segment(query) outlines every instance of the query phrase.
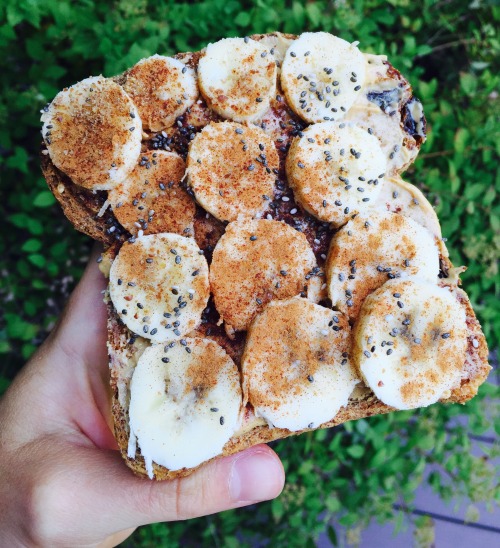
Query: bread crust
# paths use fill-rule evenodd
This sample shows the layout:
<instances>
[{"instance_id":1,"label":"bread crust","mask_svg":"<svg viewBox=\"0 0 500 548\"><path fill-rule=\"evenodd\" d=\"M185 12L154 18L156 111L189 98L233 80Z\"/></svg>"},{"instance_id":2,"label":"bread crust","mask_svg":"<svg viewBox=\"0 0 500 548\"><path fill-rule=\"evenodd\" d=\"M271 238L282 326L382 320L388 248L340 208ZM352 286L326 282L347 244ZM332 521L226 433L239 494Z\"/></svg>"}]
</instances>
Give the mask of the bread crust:
<instances>
[{"instance_id":1,"label":"bread crust","mask_svg":"<svg viewBox=\"0 0 500 548\"><path fill-rule=\"evenodd\" d=\"M405 166L393 174L391 185L399 191L405 190L413 204L419 203L419 210L409 214L433 233L439 246L441 258L441 284L451 286L466 313L468 334L467 356L460 385L442 403L464 403L474 396L490 370L486 340L466 294L458 286L458 269L454 269L441 238L439 223L432 207L417 188L401 180L399 175ZM76 229L103 243L106 251L101 270L106 270L121 246L131 235L119 224L108 205L105 191L93 192L78 186L54 166L44 145L41 147L41 168L49 188L61 205L63 212ZM128 412L129 382L138 359L148 343L130 332L118 317L108 298L108 350L110 358L110 381L113 393L112 408L117 442L127 466L140 476L147 475L144 460L138 447L129 455L129 429ZM172 150L186 158L189 142L186 133L198 130L211 121L221 121L220 117L208 109L203 99L181 118L182 123L166 130L161 134L145 133L141 151L156 150L160 139L167 139ZM285 429L271 428L255 418L252 407L248 404L243 413L243 422L247 427L236 434L227 442L220 456L226 456L260 443L265 443L307 431L292 432ZM384 404L363 384L355 389L348 404L329 422L323 424L318 428L329 428L350 421L390 412L394 409ZM212 316L207 316L202 324L191 335L212 338L225 349L239 367L245 341L245 333L226 335L223 326L219 326ZM213 248L224 232L225 225L196 205L194 228L196 242L210 262ZM400 106L398 116L406 134L405 143L409 150L418 151L424 139L420 133L415 133L410 118L409 103L414 100L408 81L385 60L387 72L405 89L405 99ZM301 227L317 257L328 248L333 231L327 228L318 236L317 229L321 223L310 219L301 211L298 218L303 223ZM300 120L282 103L273 102L270 122L282 120L284 145L288 145L302 125ZM187 476L199 467L172 471L153 463L154 477L160 481ZM175 57L195 69L203 52L177 54ZM404 204L390 202L392 192L382 197L380 206L383 210L401 212ZM271 33L251 36L254 40L294 40L296 35ZM289 209L278 209L274 218L292 224L297 219L290 216ZM125 73L115 77L114 81L122 85L126 78ZM278 201L289 189L277 190L276 197ZM279 151L281 166L287 151ZM425 131L425 119L422 120L420 131ZM208 308L215 308L210 300Z\"/></svg>"}]
</instances>

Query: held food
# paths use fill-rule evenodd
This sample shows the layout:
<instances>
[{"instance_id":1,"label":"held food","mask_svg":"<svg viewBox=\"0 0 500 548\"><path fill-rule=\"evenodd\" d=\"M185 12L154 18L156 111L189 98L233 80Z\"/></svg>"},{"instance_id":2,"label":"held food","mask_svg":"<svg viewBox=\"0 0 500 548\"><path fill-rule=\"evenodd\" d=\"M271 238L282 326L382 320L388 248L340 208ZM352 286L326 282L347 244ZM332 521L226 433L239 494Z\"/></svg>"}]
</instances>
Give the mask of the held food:
<instances>
[{"instance_id":1,"label":"held food","mask_svg":"<svg viewBox=\"0 0 500 548\"><path fill-rule=\"evenodd\" d=\"M107 276L108 339L115 434L126 462L136 473L162 480L186 475L208 460L239 451L251 445L386 412L426 406L436 402L464 402L473 397L489 372L486 341L466 295L458 286L460 269L451 265L435 212L420 191L400 176L413 161L426 137L422 107L404 77L382 56L362 53L358 45L326 33L305 33L300 36L275 34L223 39L200 52L146 58L116 78L91 77L60 92L42 114L43 127L42 168L47 181L73 226L106 244L100 267Z\"/></svg>"}]
</instances>

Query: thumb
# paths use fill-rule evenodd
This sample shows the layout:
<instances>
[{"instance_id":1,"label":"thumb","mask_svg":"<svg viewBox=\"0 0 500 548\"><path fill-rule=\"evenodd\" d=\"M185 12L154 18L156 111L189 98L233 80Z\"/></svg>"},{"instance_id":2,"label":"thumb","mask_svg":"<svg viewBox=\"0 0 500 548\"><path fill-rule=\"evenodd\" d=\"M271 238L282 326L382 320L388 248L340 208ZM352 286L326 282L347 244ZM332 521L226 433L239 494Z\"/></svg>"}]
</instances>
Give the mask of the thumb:
<instances>
[{"instance_id":1,"label":"thumb","mask_svg":"<svg viewBox=\"0 0 500 548\"><path fill-rule=\"evenodd\" d=\"M115 514L118 528L134 527L154 522L182 520L211 514L275 498L281 493L284 483L284 472L282 464L275 452L265 445L258 445L236 454L214 460L204 465L189 476L168 481L152 481L148 479L135 477L120 463L121 473L115 478L108 504L112 504L118 510ZM116 453L111 457L117 457Z\"/></svg>"},{"instance_id":2,"label":"thumb","mask_svg":"<svg viewBox=\"0 0 500 548\"><path fill-rule=\"evenodd\" d=\"M94 545L106 539L105 545L109 545L110 536L146 524L165 521L182 520L206 515L271 499L279 495L284 485L284 471L278 456L266 445L255 446L237 454L214 460L202 466L189 476L168 481L153 481L135 476L125 465L118 452L98 450L92 447L71 446L57 447L53 444L47 450L52 453L64 449L63 458L54 455L46 461L51 473L43 472L44 479L35 497L42 509L34 514L52 516L47 523L38 524L37 530L44 533L42 538L57 538L60 544L83 545ZM93 524L90 531L88 523Z\"/></svg>"}]
</instances>

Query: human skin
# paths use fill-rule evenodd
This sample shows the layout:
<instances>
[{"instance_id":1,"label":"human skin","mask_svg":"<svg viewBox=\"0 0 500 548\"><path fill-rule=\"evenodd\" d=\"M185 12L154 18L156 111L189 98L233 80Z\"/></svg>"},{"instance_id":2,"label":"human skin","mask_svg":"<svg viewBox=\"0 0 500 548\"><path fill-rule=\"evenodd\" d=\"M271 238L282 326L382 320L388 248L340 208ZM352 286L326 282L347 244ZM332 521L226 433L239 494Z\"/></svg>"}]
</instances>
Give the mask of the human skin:
<instances>
[{"instance_id":1,"label":"human skin","mask_svg":"<svg viewBox=\"0 0 500 548\"><path fill-rule=\"evenodd\" d=\"M17 376L0 402L0 546L104 546L115 546L127 538L137 526L155 522L189 519L274 498L282 491L285 472L277 455L265 445L258 445L237 454L211 461L186 478L160 482L134 476L123 461L112 432L111 400L106 342L106 311L101 296L107 282L96 265L97 250L93 255L59 322L45 342Z\"/></svg>"}]
</instances>

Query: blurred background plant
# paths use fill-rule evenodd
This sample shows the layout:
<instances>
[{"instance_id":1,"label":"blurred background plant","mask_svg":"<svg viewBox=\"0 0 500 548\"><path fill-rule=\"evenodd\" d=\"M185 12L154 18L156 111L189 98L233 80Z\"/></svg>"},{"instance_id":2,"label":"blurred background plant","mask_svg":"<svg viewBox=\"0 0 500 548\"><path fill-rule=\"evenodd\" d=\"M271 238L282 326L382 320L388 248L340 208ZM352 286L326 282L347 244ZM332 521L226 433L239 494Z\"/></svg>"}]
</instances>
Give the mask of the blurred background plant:
<instances>
[{"instance_id":1,"label":"blurred background plant","mask_svg":"<svg viewBox=\"0 0 500 548\"><path fill-rule=\"evenodd\" d=\"M420 187L436 207L454 264L468 264L463 280L493 350L498 348L500 335L499 290L500 221L499 102L498 92L500 43L497 34L500 9L494 0L455 0L414 2L407 0L306 1L262 0L251 2L212 0L197 2L107 0L3 0L0 7L0 54L3 66L0 87L0 215L2 219L0 246L0 393L50 330L87 259L90 241L70 227L46 186L39 169L40 109L62 88L92 74L114 75L146 56L196 50L221 37L275 31L292 32L327 30L348 40L359 40L364 51L385 54L409 79L424 104L429 125L429 138L406 178ZM310 546L325 529L333 545L339 542L332 522L348 529L350 542L356 543L360 532L371 520L403 522L403 508L411 508L414 490L424 478L445 499L463 495L473 502L500 503L499 474L491 462L500 452L496 443L473 455L469 433L500 432L499 387L488 383L468 406L436 406L415 412L402 412L360 421L329 431L319 431L274 444L283 459L289 479L282 497L270 503L182 523L144 527L135 533L128 546L225 546L264 545ZM420 539L432 538L428 520L420 519ZM433 473L425 472L430 462Z\"/></svg>"}]
</instances>

